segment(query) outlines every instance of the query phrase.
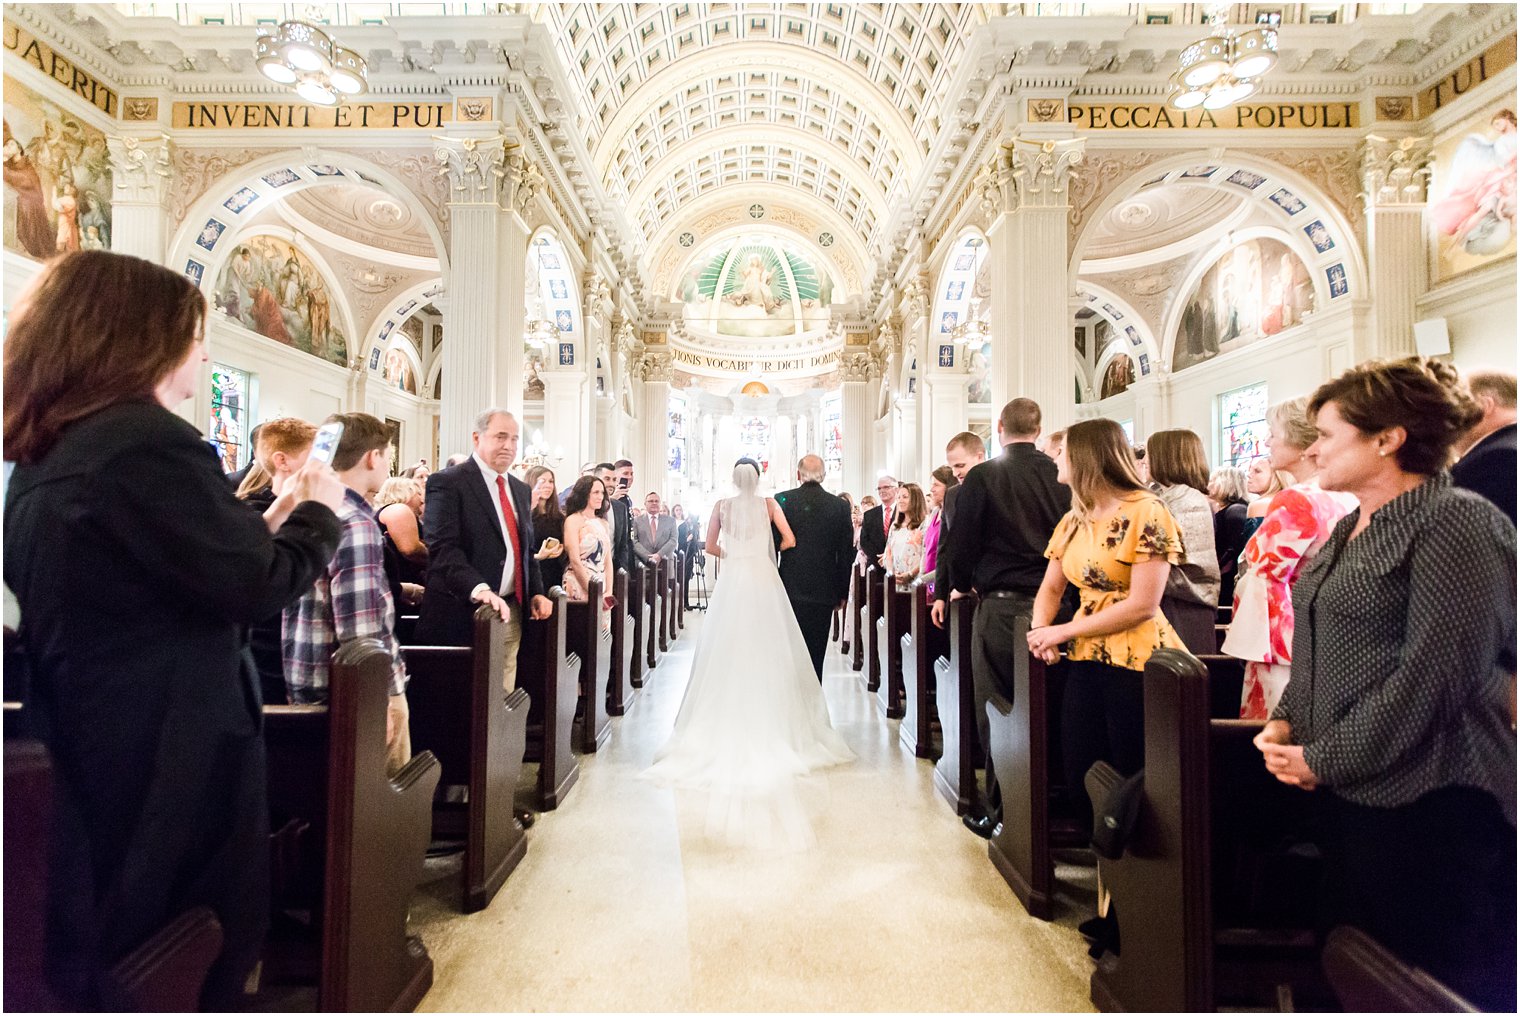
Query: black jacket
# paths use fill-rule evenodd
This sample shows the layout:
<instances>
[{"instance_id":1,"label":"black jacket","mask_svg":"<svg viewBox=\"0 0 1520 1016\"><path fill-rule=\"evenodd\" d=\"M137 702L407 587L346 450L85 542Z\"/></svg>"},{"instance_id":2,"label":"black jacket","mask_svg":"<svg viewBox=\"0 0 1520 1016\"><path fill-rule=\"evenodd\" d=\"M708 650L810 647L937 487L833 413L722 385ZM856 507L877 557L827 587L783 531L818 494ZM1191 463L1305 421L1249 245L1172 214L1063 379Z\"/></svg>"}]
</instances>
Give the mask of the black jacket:
<instances>
[{"instance_id":1,"label":"black jacket","mask_svg":"<svg viewBox=\"0 0 1520 1016\"><path fill-rule=\"evenodd\" d=\"M235 499L214 452L191 425L153 402L117 404L69 427L41 462L15 468L5 504L4 576L20 603L22 637L33 683L26 711L40 717L54 758L57 817L51 869L49 964L55 986L71 997L87 996L99 965L123 954L190 906L210 905L222 923L226 943L204 996L214 1009L228 1007L259 952L269 906L266 786L259 686L243 644L243 626L268 619L311 586L337 549L340 525L332 511L314 502L298 506L272 538L259 515Z\"/></svg>"},{"instance_id":2,"label":"black jacket","mask_svg":"<svg viewBox=\"0 0 1520 1016\"><path fill-rule=\"evenodd\" d=\"M619 567L628 570L632 575L632 570L639 561L634 552L632 536L631 503L627 497L616 497L611 500L611 508L614 574Z\"/></svg>"},{"instance_id":3,"label":"black jacket","mask_svg":"<svg viewBox=\"0 0 1520 1016\"><path fill-rule=\"evenodd\" d=\"M964 592L1012 591L1032 596L1038 591L1046 569L1045 550L1057 524L1070 508L1070 490L1056 479L1057 469L1053 460L1025 441L1008 444L1001 455L971 468L959 489L948 544L940 550L951 555L950 570L955 589Z\"/></svg>"},{"instance_id":4,"label":"black jacket","mask_svg":"<svg viewBox=\"0 0 1520 1016\"><path fill-rule=\"evenodd\" d=\"M887 543L883 513L887 510L885 506L878 505L865 512L862 521L859 548L867 557L869 564L876 567L879 557L885 552Z\"/></svg>"},{"instance_id":5,"label":"black jacket","mask_svg":"<svg viewBox=\"0 0 1520 1016\"><path fill-rule=\"evenodd\" d=\"M952 524L955 505L961 488L959 484L946 491L941 509L940 532L934 581L934 600L939 601L949 601L953 585L953 578L951 568L951 557L948 550L949 531Z\"/></svg>"},{"instance_id":6,"label":"black jacket","mask_svg":"<svg viewBox=\"0 0 1520 1016\"><path fill-rule=\"evenodd\" d=\"M1453 481L1457 486L1476 492L1491 501L1515 523L1517 508L1517 426L1512 424L1497 430L1480 441L1463 456L1451 469Z\"/></svg>"},{"instance_id":7,"label":"black jacket","mask_svg":"<svg viewBox=\"0 0 1520 1016\"><path fill-rule=\"evenodd\" d=\"M837 604L847 600L851 566L855 556L854 531L849 507L838 497L829 493L819 483L813 482L778 494L776 500L795 536L797 545L781 554L779 571L789 598L801 602Z\"/></svg>"},{"instance_id":8,"label":"black jacket","mask_svg":"<svg viewBox=\"0 0 1520 1016\"><path fill-rule=\"evenodd\" d=\"M417 645L471 645L475 605L470 601L471 592L482 583L499 593L507 547L494 505L479 466L472 455L460 464L429 475L426 494L428 524L429 571L415 637ZM532 556L535 540L530 508L531 490L522 480L507 477L519 536L517 567L523 571L525 599L545 593L538 563ZM528 603L520 604L526 616Z\"/></svg>"}]
</instances>

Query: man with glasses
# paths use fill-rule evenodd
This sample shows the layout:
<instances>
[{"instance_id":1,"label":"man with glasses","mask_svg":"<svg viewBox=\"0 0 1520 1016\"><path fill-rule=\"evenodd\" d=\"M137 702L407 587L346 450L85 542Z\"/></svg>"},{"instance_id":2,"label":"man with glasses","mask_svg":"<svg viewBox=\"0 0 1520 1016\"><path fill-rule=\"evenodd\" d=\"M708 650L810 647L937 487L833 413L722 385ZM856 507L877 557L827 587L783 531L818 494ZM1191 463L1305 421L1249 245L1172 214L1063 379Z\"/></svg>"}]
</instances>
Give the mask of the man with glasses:
<instances>
[{"instance_id":1,"label":"man with glasses","mask_svg":"<svg viewBox=\"0 0 1520 1016\"><path fill-rule=\"evenodd\" d=\"M896 503L898 495L898 481L893 477L884 475L878 479L876 489L880 504L864 514L860 531L859 547L873 566L879 566L879 561L886 548L890 531L896 512Z\"/></svg>"}]
</instances>

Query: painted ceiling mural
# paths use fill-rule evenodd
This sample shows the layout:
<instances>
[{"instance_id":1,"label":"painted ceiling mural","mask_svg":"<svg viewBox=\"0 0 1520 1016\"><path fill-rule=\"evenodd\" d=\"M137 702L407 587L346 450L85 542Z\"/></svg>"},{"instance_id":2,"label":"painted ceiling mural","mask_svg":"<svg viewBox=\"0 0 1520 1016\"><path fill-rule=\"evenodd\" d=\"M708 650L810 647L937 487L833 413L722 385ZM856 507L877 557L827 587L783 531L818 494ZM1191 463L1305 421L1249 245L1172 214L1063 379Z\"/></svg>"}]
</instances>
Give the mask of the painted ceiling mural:
<instances>
[{"instance_id":1,"label":"painted ceiling mural","mask_svg":"<svg viewBox=\"0 0 1520 1016\"><path fill-rule=\"evenodd\" d=\"M347 364L348 341L332 318L333 295L311 259L285 239L264 235L250 238L239 244L221 273L213 296L216 309L231 319L257 333L339 365Z\"/></svg>"},{"instance_id":2,"label":"painted ceiling mural","mask_svg":"<svg viewBox=\"0 0 1520 1016\"><path fill-rule=\"evenodd\" d=\"M1445 138L1435 148L1429 209L1436 233L1436 275L1442 280L1516 253L1517 132L1515 106L1512 96L1476 114Z\"/></svg>"},{"instance_id":3,"label":"painted ceiling mural","mask_svg":"<svg viewBox=\"0 0 1520 1016\"><path fill-rule=\"evenodd\" d=\"M1297 325L1315 308L1315 294L1308 270L1298 256L1279 240L1264 237L1245 241L1218 259L1200 279L1184 309L1173 348L1172 369L1182 370Z\"/></svg>"},{"instance_id":4,"label":"painted ceiling mural","mask_svg":"<svg viewBox=\"0 0 1520 1016\"><path fill-rule=\"evenodd\" d=\"M828 327L834 282L828 269L799 249L775 237L756 235L727 240L690 261L682 277L677 298L683 302L686 325L694 330L709 330L717 334L749 338L779 337L806 334Z\"/></svg>"},{"instance_id":5,"label":"painted ceiling mural","mask_svg":"<svg viewBox=\"0 0 1520 1016\"><path fill-rule=\"evenodd\" d=\"M86 249L110 249L112 180L109 155L104 135L7 76L4 80L4 246L34 259L46 259L58 253Z\"/></svg>"}]
</instances>

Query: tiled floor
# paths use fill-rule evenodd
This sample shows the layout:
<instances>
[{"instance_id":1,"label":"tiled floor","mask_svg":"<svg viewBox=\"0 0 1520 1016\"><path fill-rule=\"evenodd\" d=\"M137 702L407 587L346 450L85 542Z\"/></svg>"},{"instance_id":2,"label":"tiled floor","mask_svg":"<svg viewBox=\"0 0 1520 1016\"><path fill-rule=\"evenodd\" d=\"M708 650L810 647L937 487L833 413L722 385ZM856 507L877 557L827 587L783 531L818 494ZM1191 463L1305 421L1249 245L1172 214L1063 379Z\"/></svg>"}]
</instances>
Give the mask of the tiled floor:
<instances>
[{"instance_id":1,"label":"tiled floor","mask_svg":"<svg viewBox=\"0 0 1520 1016\"><path fill-rule=\"evenodd\" d=\"M916 760L898 744L896 722L884 720L843 657L832 651L824 683L831 714L860 760L810 779L808 794L818 843L804 852L770 852L719 845L705 835L703 810L690 799L636 778L668 734L686 683L702 615L690 614L691 622L599 754L582 758L581 780L558 811L541 815L529 835L528 855L487 910L467 917L453 910L453 865L430 861L437 878L414 905L413 921L435 960L435 984L421 1007L429 1011L587 1010L592 1011L735 1010L1030 1010L1091 1011L1086 982L1092 965L1073 926L1082 915L1072 905L1051 925L1027 917L987 858L984 842L968 834L932 787L930 763ZM1091 870L1061 869L1067 875L1090 882Z\"/></svg>"}]
</instances>

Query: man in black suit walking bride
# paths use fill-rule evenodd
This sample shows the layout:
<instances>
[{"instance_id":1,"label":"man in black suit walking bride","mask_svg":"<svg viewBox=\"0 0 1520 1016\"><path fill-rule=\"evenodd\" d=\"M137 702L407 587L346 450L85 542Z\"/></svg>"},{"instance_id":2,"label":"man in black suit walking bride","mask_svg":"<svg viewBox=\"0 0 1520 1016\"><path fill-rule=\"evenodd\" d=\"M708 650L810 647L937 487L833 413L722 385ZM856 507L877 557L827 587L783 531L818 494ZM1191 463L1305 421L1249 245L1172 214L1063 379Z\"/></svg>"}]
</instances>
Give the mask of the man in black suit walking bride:
<instances>
[{"instance_id":1,"label":"man in black suit walking bride","mask_svg":"<svg viewBox=\"0 0 1520 1016\"><path fill-rule=\"evenodd\" d=\"M820 683L833 610L847 601L851 566L856 555L850 509L841 499L822 488L826 465L818 455L809 454L800 459L797 469L798 487L778 494L776 499L795 535L796 546L781 553L779 573Z\"/></svg>"}]
</instances>

